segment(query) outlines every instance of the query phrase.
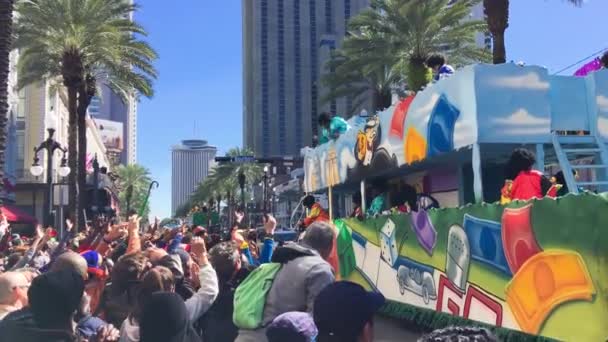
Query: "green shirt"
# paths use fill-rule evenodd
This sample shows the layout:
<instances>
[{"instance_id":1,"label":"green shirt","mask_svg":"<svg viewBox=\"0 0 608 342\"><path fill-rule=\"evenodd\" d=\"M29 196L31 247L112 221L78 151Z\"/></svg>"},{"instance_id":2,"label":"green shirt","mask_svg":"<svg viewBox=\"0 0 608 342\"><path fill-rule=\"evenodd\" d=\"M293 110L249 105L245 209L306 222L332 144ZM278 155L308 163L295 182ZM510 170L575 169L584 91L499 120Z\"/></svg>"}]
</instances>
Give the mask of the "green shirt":
<instances>
[{"instance_id":1,"label":"green shirt","mask_svg":"<svg viewBox=\"0 0 608 342\"><path fill-rule=\"evenodd\" d=\"M373 217L380 214L384 211L385 203L384 193L374 198L371 204L366 213L368 217Z\"/></svg>"},{"instance_id":2,"label":"green shirt","mask_svg":"<svg viewBox=\"0 0 608 342\"><path fill-rule=\"evenodd\" d=\"M325 128L322 129L321 134L319 141L320 145L326 143L336 135L344 134L349 128L347 121L342 118L343 117L335 116L331 119L329 129Z\"/></svg>"}]
</instances>

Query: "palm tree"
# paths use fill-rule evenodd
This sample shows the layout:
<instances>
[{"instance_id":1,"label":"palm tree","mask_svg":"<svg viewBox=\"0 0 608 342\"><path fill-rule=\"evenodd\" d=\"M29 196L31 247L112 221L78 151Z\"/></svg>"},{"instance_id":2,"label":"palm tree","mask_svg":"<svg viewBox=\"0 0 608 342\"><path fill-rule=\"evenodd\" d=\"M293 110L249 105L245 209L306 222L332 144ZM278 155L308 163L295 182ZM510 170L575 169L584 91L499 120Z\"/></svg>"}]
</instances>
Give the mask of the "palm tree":
<instances>
[{"instance_id":1,"label":"palm tree","mask_svg":"<svg viewBox=\"0 0 608 342\"><path fill-rule=\"evenodd\" d=\"M116 168L115 173L118 175L117 186L120 190L119 197L121 212L126 213L127 211L127 193L126 189L132 188L132 197L130 200L130 208L135 209L139 212L144 203L151 180L149 170L139 165L131 165L127 166L121 165ZM149 213L149 203L146 204L143 217L147 217Z\"/></svg>"},{"instance_id":2,"label":"palm tree","mask_svg":"<svg viewBox=\"0 0 608 342\"><path fill-rule=\"evenodd\" d=\"M8 82L10 63L11 42L12 32L13 0L0 0L0 192L3 188L6 141L6 129L8 110ZM0 198L0 208L2 205L2 198Z\"/></svg>"},{"instance_id":3,"label":"palm tree","mask_svg":"<svg viewBox=\"0 0 608 342\"><path fill-rule=\"evenodd\" d=\"M365 101L368 93L372 91L372 111L376 112L391 106L392 95L391 90L394 85L399 83L403 78L401 74L395 67L398 63L398 58L389 53L389 49L378 47L378 43L384 43L384 39L380 39L368 31L357 35L350 36L345 42L343 49L335 51L325 67L330 70L322 80L329 90L322 100L328 102L345 96L350 98L352 103L346 114L350 117L358 111ZM372 45L378 49L371 50Z\"/></svg>"},{"instance_id":4,"label":"palm tree","mask_svg":"<svg viewBox=\"0 0 608 342\"><path fill-rule=\"evenodd\" d=\"M67 90L69 118L69 136L68 140L70 175L70 211L79 213L78 217L82 218L82 210L78 210L77 181L80 188L84 188L86 155L86 111L98 83L107 85L118 95L125 99L130 98L136 93L149 97L153 96L152 81L157 75L152 63L158 56L149 45L137 37L147 34L144 29L128 17L139 7L122 0L29 0L17 2L16 9L20 16L15 25L16 40L13 47L20 50L19 71L19 88L40 81L61 79L63 85Z\"/></svg>"},{"instance_id":5,"label":"palm tree","mask_svg":"<svg viewBox=\"0 0 608 342\"><path fill-rule=\"evenodd\" d=\"M215 166L211 171L209 175L197 188L193 194L189 202L191 206L200 203L216 199L219 195L225 198L230 208L236 203L235 199L239 189L239 183L238 179L241 172L245 177L245 182L250 185L258 182L263 174L263 168L260 164L250 163L239 164L235 163L228 163ZM225 155L230 157L241 156L254 156L253 151L249 149L233 148Z\"/></svg>"},{"instance_id":6,"label":"palm tree","mask_svg":"<svg viewBox=\"0 0 608 342\"><path fill-rule=\"evenodd\" d=\"M484 12L486 18L488 29L493 39L493 60L494 64L501 64L506 62L505 32L509 25L509 0L483 0ZM566 0L570 3L576 6L582 5L583 0Z\"/></svg>"},{"instance_id":7,"label":"palm tree","mask_svg":"<svg viewBox=\"0 0 608 342\"><path fill-rule=\"evenodd\" d=\"M372 90L374 94L374 110L382 109L390 105L390 89L407 79L409 90L418 91L430 81L431 72L424 64L430 54L440 52L448 55L452 64L458 65L489 59L489 54L475 45L475 33L486 30L484 21L468 20L471 10L481 0L462 0L452 4L447 0L371 0L371 7L350 20L349 35L344 41L342 49L335 54L335 58L327 66L335 71L324 78L332 90L325 99L329 100L348 95L359 99L366 90Z\"/></svg>"}]
</instances>

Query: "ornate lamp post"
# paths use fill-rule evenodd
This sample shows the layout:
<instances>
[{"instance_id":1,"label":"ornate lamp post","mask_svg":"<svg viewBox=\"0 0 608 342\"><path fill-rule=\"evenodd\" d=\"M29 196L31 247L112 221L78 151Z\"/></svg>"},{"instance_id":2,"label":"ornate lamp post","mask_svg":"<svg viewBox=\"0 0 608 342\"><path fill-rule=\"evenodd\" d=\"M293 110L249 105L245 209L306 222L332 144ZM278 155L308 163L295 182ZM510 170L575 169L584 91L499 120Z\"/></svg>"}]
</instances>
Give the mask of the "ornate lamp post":
<instances>
[{"instance_id":1,"label":"ornate lamp post","mask_svg":"<svg viewBox=\"0 0 608 342\"><path fill-rule=\"evenodd\" d=\"M241 205L243 209L244 211L245 209L245 193L246 177L244 173L242 172L240 172L238 176L238 180L241 192Z\"/></svg>"},{"instance_id":2,"label":"ornate lamp post","mask_svg":"<svg viewBox=\"0 0 608 342\"><path fill-rule=\"evenodd\" d=\"M41 143L38 147L34 149L34 160L30 171L33 176L38 177L42 175L44 171L44 167L40 164L40 160L37 153L45 149L47 153L46 183L47 189L47 195L44 202L45 224L47 226L53 225L53 212L52 208L53 198L53 159L55 151L59 150L63 152L63 154L58 172L59 176L66 177L70 174L71 170L67 165L67 158L66 160L67 149L61 146L54 138L55 128L53 127L47 128L48 136L46 140Z\"/></svg>"},{"instance_id":3,"label":"ornate lamp post","mask_svg":"<svg viewBox=\"0 0 608 342\"><path fill-rule=\"evenodd\" d=\"M263 187L263 209L264 213L268 213L268 188L269 172L269 168L267 164L266 166L264 166Z\"/></svg>"},{"instance_id":4,"label":"ornate lamp post","mask_svg":"<svg viewBox=\"0 0 608 342\"><path fill-rule=\"evenodd\" d=\"M245 174L241 171L238 176L238 180L240 188L241 194L241 209L243 213L245 218L244 222L248 222L247 215L247 210L245 200L245 192L246 178Z\"/></svg>"}]
</instances>

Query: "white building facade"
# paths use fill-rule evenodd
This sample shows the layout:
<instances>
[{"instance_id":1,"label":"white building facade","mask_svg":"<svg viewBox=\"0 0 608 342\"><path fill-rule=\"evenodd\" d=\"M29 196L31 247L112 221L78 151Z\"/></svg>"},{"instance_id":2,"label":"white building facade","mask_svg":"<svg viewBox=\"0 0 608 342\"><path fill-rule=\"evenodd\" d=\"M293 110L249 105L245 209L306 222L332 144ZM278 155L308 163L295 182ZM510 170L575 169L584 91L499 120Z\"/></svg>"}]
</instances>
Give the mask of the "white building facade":
<instances>
[{"instance_id":1,"label":"white building facade","mask_svg":"<svg viewBox=\"0 0 608 342\"><path fill-rule=\"evenodd\" d=\"M206 140L185 140L180 145L172 147L172 213L174 214L178 208L187 202L198 185L206 179L213 164L217 151L216 147L208 145Z\"/></svg>"}]
</instances>

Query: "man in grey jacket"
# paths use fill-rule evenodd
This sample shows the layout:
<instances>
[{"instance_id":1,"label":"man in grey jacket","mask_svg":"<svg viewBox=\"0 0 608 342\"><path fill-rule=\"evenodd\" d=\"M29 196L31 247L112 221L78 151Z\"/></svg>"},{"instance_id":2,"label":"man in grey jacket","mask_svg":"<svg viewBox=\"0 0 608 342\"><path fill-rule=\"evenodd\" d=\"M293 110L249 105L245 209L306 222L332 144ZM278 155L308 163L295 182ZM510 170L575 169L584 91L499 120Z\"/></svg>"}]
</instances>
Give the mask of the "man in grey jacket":
<instances>
[{"instance_id":1,"label":"man in grey jacket","mask_svg":"<svg viewBox=\"0 0 608 342\"><path fill-rule=\"evenodd\" d=\"M267 296L264 312L263 327L256 330L240 330L236 342L267 342L265 327L272 322L275 318L283 313L297 311L313 313L313 307L316 296L328 285L334 282L335 278L332 268L326 261L332 252L335 230L330 224L323 222L316 222L307 228L305 236L298 244L294 243L287 244L283 247L277 248L272 257L272 262L278 262L283 264L281 270L277 273L272 286Z\"/></svg>"}]
</instances>

